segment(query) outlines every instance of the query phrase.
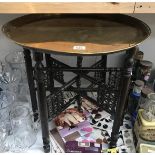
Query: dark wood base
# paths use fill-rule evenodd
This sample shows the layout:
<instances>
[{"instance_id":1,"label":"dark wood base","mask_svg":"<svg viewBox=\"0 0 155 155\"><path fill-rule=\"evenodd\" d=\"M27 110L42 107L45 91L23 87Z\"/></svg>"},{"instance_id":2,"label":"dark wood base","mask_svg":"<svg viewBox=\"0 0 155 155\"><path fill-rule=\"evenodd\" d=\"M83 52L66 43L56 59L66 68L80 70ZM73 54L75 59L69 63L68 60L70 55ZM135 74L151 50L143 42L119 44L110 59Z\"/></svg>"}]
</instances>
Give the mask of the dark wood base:
<instances>
[{"instance_id":1,"label":"dark wood base","mask_svg":"<svg viewBox=\"0 0 155 155\"><path fill-rule=\"evenodd\" d=\"M41 122L42 134L44 152L50 152L49 130L48 125L48 120L52 118L64 110L65 106L63 108L59 107L59 111L50 117L49 114L53 112L52 110L49 112L48 102L50 99L51 107L55 107L52 105L56 104L56 100L61 94L62 91L67 90L71 90L76 92L77 94L76 98L78 102L78 108L81 112L81 97L84 91L90 90L95 90L94 85L104 85L107 79L106 75L107 67L107 55L102 55L101 60L90 67L82 67L82 63L83 57L81 56L77 56L77 67L71 67L55 59L50 57L50 54L45 54L46 64L44 67L42 60L43 61L44 54L33 50L33 55L35 63L34 68L32 65L32 60L30 54L31 54L28 49L24 49L25 62L26 66L28 81L30 91L33 113L34 111L34 119L37 120L38 118L38 113L35 113L39 110L39 114ZM132 54L134 49L127 51L127 58L125 59L125 63L121 80L119 101L116 107L116 112L112 131L111 138L110 148L116 147L116 143L117 141L122 118L127 94L129 86L132 69ZM77 75L73 79L68 82L64 82L64 71L69 71L74 73ZM81 83L81 78L85 78L87 80L91 82L91 85L86 88L82 88ZM63 85L57 89L54 85L54 80L56 80ZM94 77L89 76L88 74L90 71L95 72ZM50 91L51 96L46 96L46 91ZM77 87L72 87L73 83L75 83ZM36 97L36 92L37 94L37 100ZM109 74L111 74L111 70ZM70 104L66 104L66 106L68 105ZM59 100L60 102L60 96ZM97 91L98 93L98 88Z\"/></svg>"}]
</instances>

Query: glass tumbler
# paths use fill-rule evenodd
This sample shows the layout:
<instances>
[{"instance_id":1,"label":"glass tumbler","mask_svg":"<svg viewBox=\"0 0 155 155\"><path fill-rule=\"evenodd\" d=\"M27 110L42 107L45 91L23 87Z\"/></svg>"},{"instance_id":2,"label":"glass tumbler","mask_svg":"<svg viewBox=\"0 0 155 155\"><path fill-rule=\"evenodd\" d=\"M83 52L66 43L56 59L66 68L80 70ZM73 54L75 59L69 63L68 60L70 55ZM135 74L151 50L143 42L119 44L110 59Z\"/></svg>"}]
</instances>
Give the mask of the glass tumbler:
<instances>
[{"instance_id":1,"label":"glass tumbler","mask_svg":"<svg viewBox=\"0 0 155 155\"><path fill-rule=\"evenodd\" d=\"M11 147L11 151L14 152L26 152L29 148L30 147L36 142L36 138L37 130L35 124L32 119L32 116L28 108L24 106L16 105L18 106L14 106L11 113L11 121L13 133L13 143Z\"/></svg>"}]
</instances>

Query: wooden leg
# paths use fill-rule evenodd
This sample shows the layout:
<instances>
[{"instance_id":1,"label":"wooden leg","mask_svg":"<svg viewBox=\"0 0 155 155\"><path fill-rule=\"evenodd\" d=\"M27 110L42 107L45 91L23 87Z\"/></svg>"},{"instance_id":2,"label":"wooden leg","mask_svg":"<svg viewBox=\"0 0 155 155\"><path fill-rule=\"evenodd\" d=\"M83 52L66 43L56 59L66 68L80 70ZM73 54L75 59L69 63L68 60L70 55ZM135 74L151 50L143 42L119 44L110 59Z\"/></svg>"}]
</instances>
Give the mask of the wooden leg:
<instances>
[{"instance_id":1,"label":"wooden leg","mask_svg":"<svg viewBox=\"0 0 155 155\"><path fill-rule=\"evenodd\" d=\"M115 115L114 122L112 130L111 137L110 148L115 148L116 146L119 135L119 131L122 120L124 109L125 104L128 92L130 81L132 71L133 61L133 57L132 59L135 49L136 48L134 48L130 49L127 53L127 56L125 60L124 66L124 70L121 82L122 90L121 88L120 100L117 105L116 107L116 111Z\"/></svg>"},{"instance_id":2,"label":"wooden leg","mask_svg":"<svg viewBox=\"0 0 155 155\"><path fill-rule=\"evenodd\" d=\"M42 53L34 52L34 60L36 61L35 68L35 73L37 88L38 103L39 107L39 111L41 123L42 133L43 144L44 152L46 153L50 152L50 147L49 136L48 119L48 112L46 98L46 92L44 84L44 76L42 60L43 60L43 55Z\"/></svg>"},{"instance_id":3,"label":"wooden leg","mask_svg":"<svg viewBox=\"0 0 155 155\"><path fill-rule=\"evenodd\" d=\"M26 49L25 48L23 52L24 54L25 64L26 68L28 83L30 92L30 96L32 105L32 109L34 116L34 120L35 122L38 118L38 108L37 104L36 93L34 81L33 69L32 65L32 61L31 57L30 50Z\"/></svg>"}]
</instances>

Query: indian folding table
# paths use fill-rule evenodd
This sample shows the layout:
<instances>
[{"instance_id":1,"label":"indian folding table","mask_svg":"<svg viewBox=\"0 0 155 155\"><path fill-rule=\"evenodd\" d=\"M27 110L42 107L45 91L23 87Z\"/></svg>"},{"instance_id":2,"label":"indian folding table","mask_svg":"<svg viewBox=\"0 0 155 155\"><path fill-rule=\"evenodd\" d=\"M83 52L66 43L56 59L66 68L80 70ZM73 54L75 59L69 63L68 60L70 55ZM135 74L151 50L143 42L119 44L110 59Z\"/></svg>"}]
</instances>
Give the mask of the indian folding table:
<instances>
[{"instance_id":1,"label":"indian folding table","mask_svg":"<svg viewBox=\"0 0 155 155\"><path fill-rule=\"evenodd\" d=\"M81 105L81 97L86 97L95 102L100 107L101 107L110 113L114 115L114 122L112 130L110 146L111 148L116 147L116 144L122 119L130 82L131 72L132 74L133 56L136 51L136 46L146 39L150 34L150 29L146 24L139 20L126 15L116 14L29 14L31 15L26 15L13 20L4 25L2 29L5 34L19 45L23 46L28 81L30 92L32 107L34 114L34 119L37 120L39 114L41 122L42 133L44 152L50 152L48 121L52 119L58 115L76 100L78 104L78 110L82 112ZM124 67L107 67L107 55L119 52L124 52L126 50L125 59L119 61L124 61ZM53 54L70 56L71 55L77 57L76 67L70 66L52 57ZM101 59L90 67L83 67L82 63L87 55L92 56L101 56ZM76 95L72 97L69 101L65 101L63 93L66 91L71 91L76 92ZM71 72L76 75L69 81L65 81L65 72ZM97 96L96 100L92 99L88 94L88 92L97 92ZM84 87L81 83L82 78L89 81L89 85ZM55 81L59 82L60 86L55 86ZM32 61L32 56L33 54L34 64Z\"/></svg>"}]
</instances>

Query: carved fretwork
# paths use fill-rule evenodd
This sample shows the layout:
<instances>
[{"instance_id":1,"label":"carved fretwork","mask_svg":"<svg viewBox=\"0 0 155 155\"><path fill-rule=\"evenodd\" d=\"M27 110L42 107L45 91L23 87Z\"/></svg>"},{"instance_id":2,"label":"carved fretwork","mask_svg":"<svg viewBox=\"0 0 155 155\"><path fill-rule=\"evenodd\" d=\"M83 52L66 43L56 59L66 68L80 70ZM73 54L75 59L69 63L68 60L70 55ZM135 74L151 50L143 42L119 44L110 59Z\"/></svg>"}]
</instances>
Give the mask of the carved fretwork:
<instances>
[{"instance_id":1,"label":"carved fretwork","mask_svg":"<svg viewBox=\"0 0 155 155\"><path fill-rule=\"evenodd\" d=\"M121 85L121 80L122 70L120 69L112 69L106 72L107 73L107 77L108 77L106 81L106 83L101 83L101 85L99 85L98 90L98 97L97 104L104 109L111 114L114 114L115 112L115 108L118 102L119 102L120 90L121 86L120 83Z\"/></svg>"},{"instance_id":2,"label":"carved fretwork","mask_svg":"<svg viewBox=\"0 0 155 155\"><path fill-rule=\"evenodd\" d=\"M53 73L53 78L59 82L64 83L64 75L63 71L56 71L54 72ZM54 68L60 68L64 67L62 63L52 58L51 59L51 67Z\"/></svg>"}]
</instances>

